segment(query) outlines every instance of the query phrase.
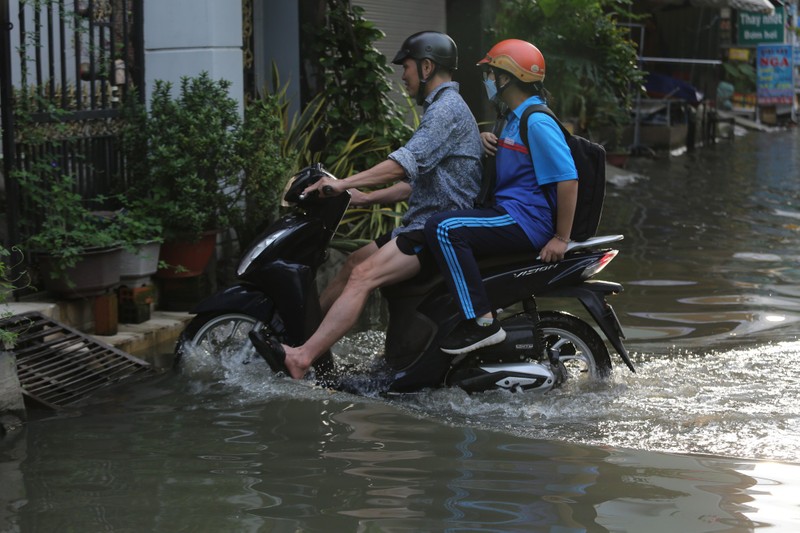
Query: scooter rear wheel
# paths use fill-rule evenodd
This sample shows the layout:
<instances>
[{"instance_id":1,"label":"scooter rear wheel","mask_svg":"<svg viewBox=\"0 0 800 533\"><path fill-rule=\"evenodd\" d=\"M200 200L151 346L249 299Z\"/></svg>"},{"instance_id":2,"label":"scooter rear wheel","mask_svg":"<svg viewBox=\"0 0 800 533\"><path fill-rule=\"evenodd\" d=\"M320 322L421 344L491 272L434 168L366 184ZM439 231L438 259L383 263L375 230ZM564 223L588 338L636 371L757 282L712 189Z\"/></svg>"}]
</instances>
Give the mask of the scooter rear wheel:
<instances>
[{"instance_id":1,"label":"scooter rear wheel","mask_svg":"<svg viewBox=\"0 0 800 533\"><path fill-rule=\"evenodd\" d=\"M612 367L608 350L601 337L590 325L579 318L568 313L556 311L541 311L539 324L542 329L547 348L555 351L558 358L567 370L567 380L582 379L593 379L606 377L610 374Z\"/></svg>"},{"instance_id":2,"label":"scooter rear wheel","mask_svg":"<svg viewBox=\"0 0 800 533\"><path fill-rule=\"evenodd\" d=\"M252 329L261 327L262 323L256 318L247 314L235 313L223 313L221 314L202 314L197 316L187 325L178 342L175 353L175 366L179 368L187 364L186 359L193 357L198 358L225 360L226 365L231 362L245 364L253 360L261 360L248 336Z\"/></svg>"}]
</instances>

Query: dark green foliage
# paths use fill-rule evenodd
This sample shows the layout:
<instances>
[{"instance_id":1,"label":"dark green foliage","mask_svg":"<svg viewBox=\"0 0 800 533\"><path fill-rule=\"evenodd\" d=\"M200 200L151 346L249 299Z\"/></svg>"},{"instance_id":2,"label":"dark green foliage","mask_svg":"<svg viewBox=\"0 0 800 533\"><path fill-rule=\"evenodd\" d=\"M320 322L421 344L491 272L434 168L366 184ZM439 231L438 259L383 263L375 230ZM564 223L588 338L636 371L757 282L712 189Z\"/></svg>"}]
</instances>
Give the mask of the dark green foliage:
<instances>
[{"instance_id":1,"label":"dark green foliage","mask_svg":"<svg viewBox=\"0 0 800 533\"><path fill-rule=\"evenodd\" d=\"M343 151L353 137L366 140L377 149L362 151L357 158L351 162L354 168L364 170L383 160L390 151L402 145L410 137L412 130L404 121L400 107L389 97L392 87L388 77L391 71L385 57L373 46L374 42L384 37L383 33L375 27L373 23L363 18L363 8L351 6L349 0L327 0L327 10L324 28L305 28L315 36L310 53L317 59L323 84L326 104L324 112L326 121L329 127L328 154L337 154Z\"/></svg>"},{"instance_id":2,"label":"dark green foliage","mask_svg":"<svg viewBox=\"0 0 800 533\"><path fill-rule=\"evenodd\" d=\"M21 250L17 247L12 247L10 251L2 244L0 244L0 304L4 304L12 298L15 290L28 287L30 282L27 271L17 269L23 265L23 260ZM0 327L0 350L11 350L15 346L18 336L17 332ZM13 316L13 312L9 310L0 311L0 320ZM11 261L17 261L16 264Z\"/></svg>"},{"instance_id":3,"label":"dark green foliage","mask_svg":"<svg viewBox=\"0 0 800 533\"><path fill-rule=\"evenodd\" d=\"M723 64L727 80L733 85L736 92L743 93L750 93L755 92L756 88L757 74L755 68L748 63L727 62Z\"/></svg>"},{"instance_id":4,"label":"dark green foliage","mask_svg":"<svg viewBox=\"0 0 800 533\"><path fill-rule=\"evenodd\" d=\"M629 29L618 25L616 21L632 22L634 15L629 11L631 0L507 0L501 4L496 26L497 39L518 38L534 43L542 52L546 60L546 76L544 85L553 96L552 107L561 118L578 118L579 129L590 134L609 128L618 130L630 121L630 110L637 91L641 90L642 72L638 70L635 44L630 40Z\"/></svg>"},{"instance_id":5,"label":"dark green foliage","mask_svg":"<svg viewBox=\"0 0 800 533\"><path fill-rule=\"evenodd\" d=\"M230 82L226 80L213 80L204 72L196 77L182 77L178 98L173 97L171 84L160 80L156 82L152 97L149 117L146 124L147 140L147 175L137 186L152 200L153 212L163 222L166 240L181 239L198 240L203 232L226 228L235 217L241 184L241 154L239 147L242 126L236 101L227 94Z\"/></svg>"},{"instance_id":6,"label":"dark green foliage","mask_svg":"<svg viewBox=\"0 0 800 533\"><path fill-rule=\"evenodd\" d=\"M277 217L283 189L286 182L296 169L294 167L294 153L292 149L283 150L285 135L282 108L282 92L275 94L267 94L247 105L239 149L243 164L244 212L235 225L241 244L247 244L269 223Z\"/></svg>"}]
</instances>

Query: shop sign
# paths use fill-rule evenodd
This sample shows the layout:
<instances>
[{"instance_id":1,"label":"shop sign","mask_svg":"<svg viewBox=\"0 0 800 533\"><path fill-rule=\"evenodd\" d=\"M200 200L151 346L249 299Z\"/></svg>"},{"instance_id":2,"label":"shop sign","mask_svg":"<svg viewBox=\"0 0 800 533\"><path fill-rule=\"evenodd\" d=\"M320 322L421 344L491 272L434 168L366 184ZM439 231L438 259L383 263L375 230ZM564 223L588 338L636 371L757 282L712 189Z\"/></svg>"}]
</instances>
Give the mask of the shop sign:
<instances>
[{"instance_id":1,"label":"shop sign","mask_svg":"<svg viewBox=\"0 0 800 533\"><path fill-rule=\"evenodd\" d=\"M758 45L756 59L757 73L757 96L759 105L792 104L794 99L794 76L793 45Z\"/></svg>"},{"instance_id":2,"label":"shop sign","mask_svg":"<svg viewBox=\"0 0 800 533\"><path fill-rule=\"evenodd\" d=\"M769 15L743 11L738 11L738 38L737 43L739 46L750 45L755 45L767 43L784 43L784 12L782 6L776 6L773 14Z\"/></svg>"},{"instance_id":3,"label":"shop sign","mask_svg":"<svg viewBox=\"0 0 800 533\"><path fill-rule=\"evenodd\" d=\"M742 48L729 48L729 59L737 61L748 62L750 59L750 49Z\"/></svg>"},{"instance_id":4,"label":"shop sign","mask_svg":"<svg viewBox=\"0 0 800 533\"><path fill-rule=\"evenodd\" d=\"M744 111L754 111L756 107L756 103L757 99L755 93L734 93L731 99L731 101L735 110Z\"/></svg>"}]
</instances>

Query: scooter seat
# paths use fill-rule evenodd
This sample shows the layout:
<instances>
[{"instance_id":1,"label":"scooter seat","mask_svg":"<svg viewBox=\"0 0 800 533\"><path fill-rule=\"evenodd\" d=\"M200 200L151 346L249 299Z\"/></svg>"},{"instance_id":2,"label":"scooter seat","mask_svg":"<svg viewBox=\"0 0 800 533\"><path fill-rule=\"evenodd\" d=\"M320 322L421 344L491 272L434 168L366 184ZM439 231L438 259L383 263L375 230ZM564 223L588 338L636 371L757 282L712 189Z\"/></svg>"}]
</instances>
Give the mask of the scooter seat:
<instances>
[{"instance_id":1,"label":"scooter seat","mask_svg":"<svg viewBox=\"0 0 800 533\"><path fill-rule=\"evenodd\" d=\"M441 273L435 268L424 269L412 278L381 289L388 295L395 294L405 296L427 294L436 286L444 283ZM532 258L530 253L518 253L514 254L495 255L479 258L478 264L481 271L485 272L504 267L510 267L516 265L533 265L540 261L539 257ZM624 235L610 235L593 237L584 241L573 241L568 244L567 255L572 254L584 249L604 246L623 239Z\"/></svg>"}]
</instances>

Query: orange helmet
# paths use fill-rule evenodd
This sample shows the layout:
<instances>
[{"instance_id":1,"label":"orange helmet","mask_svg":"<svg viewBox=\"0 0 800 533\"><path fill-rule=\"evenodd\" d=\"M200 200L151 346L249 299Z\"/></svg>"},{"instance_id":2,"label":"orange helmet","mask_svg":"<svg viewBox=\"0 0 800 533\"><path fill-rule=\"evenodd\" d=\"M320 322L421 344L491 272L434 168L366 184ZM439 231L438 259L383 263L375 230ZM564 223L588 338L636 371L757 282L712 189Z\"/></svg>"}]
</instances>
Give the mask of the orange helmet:
<instances>
[{"instance_id":1,"label":"orange helmet","mask_svg":"<svg viewBox=\"0 0 800 533\"><path fill-rule=\"evenodd\" d=\"M524 83L537 82L543 81L545 76L545 60L539 49L529 42L517 39L508 39L495 44L489 51L484 58L477 63L479 65L486 64L506 71Z\"/></svg>"}]
</instances>

